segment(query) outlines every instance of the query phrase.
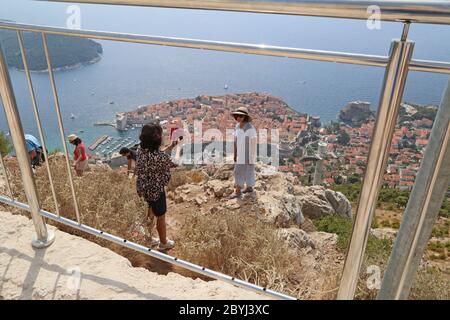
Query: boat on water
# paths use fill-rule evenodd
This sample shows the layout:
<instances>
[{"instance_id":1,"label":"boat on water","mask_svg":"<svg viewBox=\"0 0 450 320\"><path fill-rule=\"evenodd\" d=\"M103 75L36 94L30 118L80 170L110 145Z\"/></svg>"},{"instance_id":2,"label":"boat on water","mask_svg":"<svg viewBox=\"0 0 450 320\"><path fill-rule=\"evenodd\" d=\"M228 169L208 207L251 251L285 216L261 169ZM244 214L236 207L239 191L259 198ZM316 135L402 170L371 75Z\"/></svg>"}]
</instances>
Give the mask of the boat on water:
<instances>
[{"instance_id":1,"label":"boat on water","mask_svg":"<svg viewBox=\"0 0 450 320\"><path fill-rule=\"evenodd\" d=\"M114 104L114 101L110 101L109 104Z\"/></svg>"},{"instance_id":2,"label":"boat on water","mask_svg":"<svg viewBox=\"0 0 450 320\"><path fill-rule=\"evenodd\" d=\"M224 89L227 90L228 88L228 84L225 84Z\"/></svg>"},{"instance_id":3,"label":"boat on water","mask_svg":"<svg viewBox=\"0 0 450 320\"><path fill-rule=\"evenodd\" d=\"M75 119L75 116L72 112L70 115L70 119L73 119L71 120Z\"/></svg>"}]
</instances>

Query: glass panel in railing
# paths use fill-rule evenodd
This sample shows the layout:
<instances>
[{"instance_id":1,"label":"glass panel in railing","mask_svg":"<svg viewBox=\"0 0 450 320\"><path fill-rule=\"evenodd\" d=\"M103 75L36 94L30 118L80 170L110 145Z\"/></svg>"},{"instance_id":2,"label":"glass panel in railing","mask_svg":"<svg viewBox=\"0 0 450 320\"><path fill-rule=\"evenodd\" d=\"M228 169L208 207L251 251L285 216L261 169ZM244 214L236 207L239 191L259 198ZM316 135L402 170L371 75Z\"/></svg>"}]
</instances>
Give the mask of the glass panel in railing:
<instances>
[{"instance_id":1,"label":"glass panel in railing","mask_svg":"<svg viewBox=\"0 0 450 320\"><path fill-rule=\"evenodd\" d=\"M182 259L303 299L335 298L337 292L367 159L384 73L383 69L289 59L112 42L82 40L47 35L64 128L64 144L61 140L48 74L44 72L32 75L49 150L63 151L65 142L69 152L70 166L82 222L132 241L157 248L158 233L154 226L156 218L148 210L148 205L158 215L166 211L167 236L175 242L175 248L165 251ZM400 35L402 25L383 23L378 30L376 21L346 21L266 15L132 8L81 6L83 13L82 28L252 43L387 55L391 39ZM400 222L412 174L420 161L419 154L431 119L425 116L414 119L416 127L406 127L401 122L396 129L392 148L410 156L407 164L403 156L391 155L373 226L396 228ZM411 75L400 117L410 116L411 110L422 110L418 104L433 104L439 100L442 80L431 83ZM76 215L64 155L56 152L50 159L61 215L76 220ZM371 236L357 294L357 298L372 298L375 291L366 287L368 265L382 266L389 251L390 245ZM167 146L175 142L171 160L179 165L173 170L163 197L159 192L167 182L168 164L161 155L151 157L148 151L158 144L159 136L154 127L140 138L144 125L158 123L162 127L161 144ZM165 273L173 269L146 256L84 234L88 238L123 254L135 265ZM234 139L252 133L251 126L241 122L250 119L256 130L256 167L247 162L246 139L243 144L245 153L234 162ZM52 210L51 191L44 182L43 206ZM29 107L24 114L27 130L33 130L33 116ZM22 86L20 106L30 105L26 86ZM41 47L35 53L36 62L42 61L43 51ZM46 18L60 25L61 18L49 14ZM424 134L413 142L410 131ZM46 173L43 169L36 174L45 182ZM176 272L192 275L175 267ZM147 151L138 148L142 141ZM124 14L136 19L123 19Z\"/></svg>"},{"instance_id":2,"label":"glass panel in railing","mask_svg":"<svg viewBox=\"0 0 450 320\"><path fill-rule=\"evenodd\" d=\"M376 297L396 238L402 221L405 210L425 153L430 140L430 135L438 110L440 101L449 76L414 72L409 73L407 83L392 141L388 163L379 197L374 219L366 250L365 259L361 270L358 291L356 297L362 299L371 299ZM448 195L446 195L440 214L421 264L417 277L418 281L411 295L412 299L439 299L448 294L448 289L445 294L436 289L446 276L444 271L437 266L446 259L445 245L448 241ZM426 95L417 93L417 88L432 86ZM416 46L420 46L420 42L418 41ZM434 90L440 94L433 94Z\"/></svg>"}]
</instances>

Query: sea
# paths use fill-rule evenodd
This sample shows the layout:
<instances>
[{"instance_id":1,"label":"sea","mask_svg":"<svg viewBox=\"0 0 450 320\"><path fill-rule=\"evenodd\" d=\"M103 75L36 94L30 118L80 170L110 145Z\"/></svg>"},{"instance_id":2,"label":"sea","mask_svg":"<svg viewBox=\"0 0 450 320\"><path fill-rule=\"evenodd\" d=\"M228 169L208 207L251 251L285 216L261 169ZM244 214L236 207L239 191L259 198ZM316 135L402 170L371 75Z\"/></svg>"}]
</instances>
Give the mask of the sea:
<instances>
[{"instance_id":1,"label":"sea","mask_svg":"<svg viewBox=\"0 0 450 320\"><path fill-rule=\"evenodd\" d=\"M202 94L213 95L248 92L266 92L281 98L297 111L320 116L323 123L335 120L338 113L349 101L360 100L370 102L373 110L377 110L384 73L382 68L243 54L229 53L98 40L103 45L103 55L98 63L55 73L59 101L61 108L65 135L76 133L88 144L104 134L116 137L138 138L139 129L120 133L110 126L93 126L98 122L111 122L117 112L133 110L142 105L182 98L191 98ZM370 30L365 21L356 20L210 11L94 5L77 5L82 29L246 43L381 55L388 55L391 41L401 36L402 24L382 22L380 29ZM0 2L0 18L18 22L65 27L74 10L73 5L20 0ZM414 58L419 59L450 61L450 26L413 24L408 37L415 42ZM62 149L62 141L58 128L53 97L47 73L33 73L32 78L48 149ZM449 77L444 75L416 72L409 72L403 102L439 105ZM30 97L24 72L10 68L10 75L25 132L38 136ZM9 132L2 107L0 108L0 131Z\"/></svg>"}]
</instances>

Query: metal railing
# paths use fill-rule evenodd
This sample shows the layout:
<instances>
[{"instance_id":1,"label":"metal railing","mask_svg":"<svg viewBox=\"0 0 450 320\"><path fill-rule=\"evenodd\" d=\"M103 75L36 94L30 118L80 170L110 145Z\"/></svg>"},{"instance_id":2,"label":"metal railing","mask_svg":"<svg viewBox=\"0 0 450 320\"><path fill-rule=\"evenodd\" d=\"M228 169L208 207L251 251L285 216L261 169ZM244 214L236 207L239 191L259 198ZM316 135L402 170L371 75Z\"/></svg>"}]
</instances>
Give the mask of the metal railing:
<instances>
[{"instance_id":1,"label":"metal railing","mask_svg":"<svg viewBox=\"0 0 450 320\"><path fill-rule=\"evenodd\" d=\"M385 68L384 81L364 178L358 202L356 216L337 299L353 299L377 200L389 154L389 150L407 77L409 71L415 71L450 74L450 62L413 60L412 55L414 43L407 39L410 23L425 23L450 24L450 1L258 1L218 0L196 1L174 0L157 1L149 0L78 0L54 2L67 2L130 5L282 14L359 19L368 19L367 6L376 5L381 9L381 19L387 21L399 21L405 24L400 39L392 41L389 56L380 56L318 50L301 49L243 43L237 43L83 30L78 30L4 22L0 24L0 29L16 30L19 42L40 137L45 144L21 35L21 31L41 32L61 138L63 143L70 185L77 218L77 222L61 217L58 210L56 214L43 211L40 207L33 176L28 159L19 115L6 63L0 49L0 91L18 160L29 205L18 202L12 198L0 197L0 201L27 210L31 211L37 235L33 245L40 247L48 245L53 241L53 236L47 230L42 217L45 217L190 270L274 297L287 299L292 297L253 285L136 244L82 224L72 178L56 87L45 35L54 34L68 36L187 48L293 58L381 67ZM422 255L429 224L434 222L437 208L429 205L429 200L419 203L419 211L410 210L408 204L405 214L406 222L402 223L398 239L404 230L413 228L419 236L407 240L408 246L396 240L394 252L407 253L408 260L399 261L392 256L387 270L395 277L408 269L411 276L416 270L410 267L410 262ZM411 197L441 200L450 181L450 157L442 157L448 149L448 116L440 113L439 125L433 126L432 137L437 143L433 150L426 152L427 160L437 164L433 169L433 180L425 185L415 185ZM383 281L381 298L398 298L407 296L409 289L403 277L401 283ZM420 214L429 218L417 223ZM52 184L52 192L57 210L58 205ZM426 170L422 162L419 176ZM444 99L442 105L450 104L450 99ZM50 180L52 174L47 166Z\"/></svg>"}]
</instances>

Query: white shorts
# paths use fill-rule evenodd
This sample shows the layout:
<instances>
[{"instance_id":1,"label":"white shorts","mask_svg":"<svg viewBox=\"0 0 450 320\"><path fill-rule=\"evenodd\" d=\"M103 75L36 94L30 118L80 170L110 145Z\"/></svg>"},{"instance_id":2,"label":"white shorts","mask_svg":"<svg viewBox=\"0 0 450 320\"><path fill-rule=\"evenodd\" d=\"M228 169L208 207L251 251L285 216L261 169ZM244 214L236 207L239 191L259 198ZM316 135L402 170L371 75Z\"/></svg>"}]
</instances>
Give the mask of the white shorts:
<instances>
[{"instance_id":1,"label":"white shorts","mask_svg":"<svg viewBox=\"0 0 450 320\"><path fill-rule=\"evenodd\" d=\"M253 164L235 164L234 168L235 186L237 186L243 188L245 183L247 187L254 187L255 183L255 165Z\"/></svg>"}]
</instances>

